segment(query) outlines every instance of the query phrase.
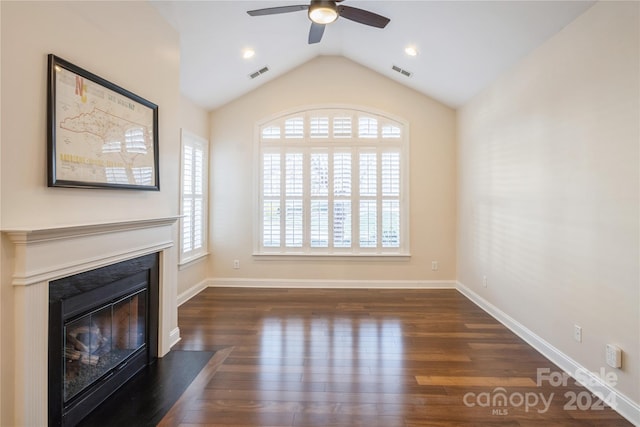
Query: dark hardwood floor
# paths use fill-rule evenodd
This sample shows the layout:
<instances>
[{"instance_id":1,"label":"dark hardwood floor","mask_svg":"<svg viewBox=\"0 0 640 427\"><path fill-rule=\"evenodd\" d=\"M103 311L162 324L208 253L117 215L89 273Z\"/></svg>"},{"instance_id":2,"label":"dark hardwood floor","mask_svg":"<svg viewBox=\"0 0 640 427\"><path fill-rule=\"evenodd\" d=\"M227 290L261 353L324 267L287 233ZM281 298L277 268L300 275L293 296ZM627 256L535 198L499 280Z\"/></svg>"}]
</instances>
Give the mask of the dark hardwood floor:
<instances>
[{"instance_id":1,"label":"dark hardwood floor","mask_svg":"<svg viewBox=\"0 0 640 427\"><path fill-rule=\"evenodd\" d=\"M561 373L557 367L455 290L321 290L208 288L179 308L179 320L182 338L175 350L219 350L161 422L160 426L385 426L631 426L628 422L611 409L602 405L585 389L568 380L566 386L552 387L548 381L537 384L538 368ZM583 410L571 406L571 396L580 397ZM585 409L587 399L593 409Z\"/></svg>"}]
</instances>

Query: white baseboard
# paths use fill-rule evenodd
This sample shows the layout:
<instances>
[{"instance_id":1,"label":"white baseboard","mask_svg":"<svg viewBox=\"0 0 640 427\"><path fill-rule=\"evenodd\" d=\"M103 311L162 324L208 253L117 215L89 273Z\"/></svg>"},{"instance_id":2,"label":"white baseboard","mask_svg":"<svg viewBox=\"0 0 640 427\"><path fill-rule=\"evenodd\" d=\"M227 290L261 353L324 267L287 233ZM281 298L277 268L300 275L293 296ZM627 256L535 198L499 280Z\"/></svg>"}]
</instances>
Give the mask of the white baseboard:
<instances>
[{"instance_id":1,"label":"white baseboard","mask_svg":"<svg viewBox=\"0 0 640 427\"><path fill-rule=\"evenodd\" d=\"M180 306L198 294L203 290L209 286L210 280L206 279L188 289L177 296L177 306Z\"/></svg>"},{"instance_id":2,"label":"white baseboard","mask_svg":"<svg viewBox=\"0 0 640 427\"><path fill-rule=\"evenodd\" d=\"M593 373L514 319L458 281L457 290L529 344L565 372L573 377L576 373L580 373L582 380L586 379L585 387L591 392L603 396L610 396L615 404L616 411L636 426L640 426L640 405L621 393L603 380L600 376Z\"/></svg>"},{"instance_id":3,"label":"white baseboard","mask_svg":"<svg viewBox=\"0 0 640 427\"><path fill-rule=\"evenodd\" d=\"M177 327L170 331L169 338L170 348L174 346L176 344L181 340L180 331L179 327Z\"/></svg>"},{"instance_id":4,"label":"white baseboard","mask_svg":"<svg viewBox=\"0 0 640 427\"><path fill-rule=\"evenodd\" d=\"M367 289L455 289L457 282L452 280L433 281L427 280L337 280L315 279L263 279L241 278L214 278L209 281L209 286L214 287L232 287L277 288L306 288Z\"/></svg>"}]
</instances>

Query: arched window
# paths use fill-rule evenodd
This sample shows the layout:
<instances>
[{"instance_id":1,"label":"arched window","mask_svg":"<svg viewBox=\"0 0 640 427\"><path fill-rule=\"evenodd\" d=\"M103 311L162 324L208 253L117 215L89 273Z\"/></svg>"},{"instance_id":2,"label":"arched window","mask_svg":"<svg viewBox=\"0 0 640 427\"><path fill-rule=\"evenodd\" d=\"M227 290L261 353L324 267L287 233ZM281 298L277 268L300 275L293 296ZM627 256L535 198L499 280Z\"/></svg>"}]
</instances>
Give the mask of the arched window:
<instances>
[{"instance_id":1,"label":"arched window","mask_svg":"<svg viewBox=\"0 0 640 427\"><path fill-rule=\"evenodd\" d=\"M297 111L258 124L259 170L257 187L259 191L259 205L257 222L256 254L281 255L407 255L409 251L407 125L399 120L389 118L383 114L357 109L324 108Z\"/></svg>"}]
</instances>

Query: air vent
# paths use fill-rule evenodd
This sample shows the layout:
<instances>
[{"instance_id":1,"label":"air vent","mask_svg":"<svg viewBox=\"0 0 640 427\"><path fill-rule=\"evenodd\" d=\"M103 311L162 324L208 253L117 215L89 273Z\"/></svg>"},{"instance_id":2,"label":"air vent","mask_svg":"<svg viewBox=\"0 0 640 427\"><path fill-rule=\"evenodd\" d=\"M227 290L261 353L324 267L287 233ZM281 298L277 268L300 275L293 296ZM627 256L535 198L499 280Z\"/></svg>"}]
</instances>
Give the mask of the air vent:
<instances>
[{"instance_id":1,"label":"air vent","mask_svg":"<svg viewBox=\"0 0 640 427\"><path fill-rule=\"evenodd\" d=\"M253 79L269 71L269 68L266 66L248 76L252 79Z\"/></svg>"},{"instance_id":2,"label":"air vent","mask_svg":"<svg viewBox=\"0 0 640 427\"><path fill-rule=\"evenodd\" d=\"M393 65L392 68L394 71L398 72L403 75L407 77L411 77L412 73L395 65Z\"/></svg>"}]
</instances>

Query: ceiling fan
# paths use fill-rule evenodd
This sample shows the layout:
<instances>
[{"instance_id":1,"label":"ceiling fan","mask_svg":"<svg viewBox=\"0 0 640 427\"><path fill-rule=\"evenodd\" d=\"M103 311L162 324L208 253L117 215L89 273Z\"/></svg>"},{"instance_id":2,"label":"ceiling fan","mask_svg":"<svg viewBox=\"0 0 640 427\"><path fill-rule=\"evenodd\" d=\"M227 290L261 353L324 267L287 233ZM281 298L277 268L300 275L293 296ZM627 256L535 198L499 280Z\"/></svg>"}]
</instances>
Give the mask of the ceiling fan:
<instances>
[{"instance_id":1,"label":"ceiling fan","mask_svg":"<svg viewBox=\"0 0 640 427\"><path fill-rule=\"evenodd\" d=\"M308 17L312 21L308 39L308 43L312 44L320 42L322 38L326 24L334 22L339 16L359 23L379 28L384 28L390 21L390 19L366 10L353 7L335 4L344 0L311 0L310 5L294 5L266 8L247 11L250 16L259 16L285 13L308 10Z\"/></svg>"}]
</instances>

